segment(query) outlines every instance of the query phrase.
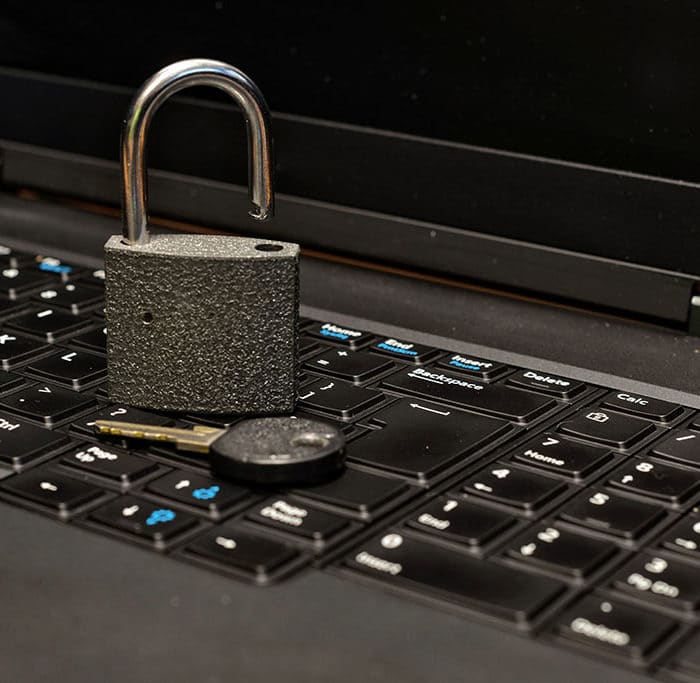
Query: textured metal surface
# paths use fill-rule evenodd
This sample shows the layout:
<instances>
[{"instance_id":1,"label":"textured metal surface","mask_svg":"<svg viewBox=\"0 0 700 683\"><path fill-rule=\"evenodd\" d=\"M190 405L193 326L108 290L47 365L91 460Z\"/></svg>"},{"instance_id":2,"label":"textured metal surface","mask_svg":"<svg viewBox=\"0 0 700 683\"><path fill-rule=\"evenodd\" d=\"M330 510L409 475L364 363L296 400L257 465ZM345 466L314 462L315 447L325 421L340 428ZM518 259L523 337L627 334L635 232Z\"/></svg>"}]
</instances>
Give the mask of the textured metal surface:
<instances>
[{"instance_id":1,"label":"textured metal surface","mask_svg":"<svg viewBox=\"0 0 700 683\"><path fill-rule=\"evenodd\" d=\"M154 235L146 245L126 246L116 234L105 244L107 344L110 400L152 409L194 412L264 414L291 412L296 399L299 247L294 244L225 236L191 235ZM261 251L254 247L263 244L281 245L280 251Z\"/></svg>"}]
</instances>

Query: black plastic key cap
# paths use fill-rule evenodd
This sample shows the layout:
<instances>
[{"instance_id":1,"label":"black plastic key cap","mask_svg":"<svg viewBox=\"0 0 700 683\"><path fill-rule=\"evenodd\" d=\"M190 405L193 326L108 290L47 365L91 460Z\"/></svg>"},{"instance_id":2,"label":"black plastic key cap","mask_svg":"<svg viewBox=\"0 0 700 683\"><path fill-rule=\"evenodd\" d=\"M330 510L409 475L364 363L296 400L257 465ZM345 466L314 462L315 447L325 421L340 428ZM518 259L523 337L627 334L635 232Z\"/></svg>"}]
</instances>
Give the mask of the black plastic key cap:
<instances>
[{"instance_id":1,"label":"black plastic key cap","mask_svg":"<svg viewBox=\"0 0 700 683\"><path fill-rule=\"evenodd\" d=\"M26 368L27 374L40 379L46 379L76 390L80 390L105 378L107 374L107 366L105 357L84 351L64 350L56 354L31 363Z\"/></svg>"},{"instance_id":2,"label":"black plastic key cap","mask_svg":"<svg viewBox=\"0 0 700 683\"><path fill-rule=\"evenodd\" d=\"M595 596L585 597L555 620L555 629L562 637L613 652L636 663L642 663L646 657L675 627L675 622L666 617L613 600Z\"/></svg>"},{"instance_id":3,"label":"black plastic key cap","mask_svg":"<svg viewBox=\"0 0 700 683\"><path fill-rule=\"evenodd\" d=\"M700 631L698 631L677 651L673 658L673 666L674 670L683 672L689 676L693 675L697 678L700 677Z\"/></svg>"},{"instance_id":4,"label":"black plastic key cap","mask_svg":"<svg viewBox=\"0 0 700 683\"><path fill-rule=\"evenodd\" d=\"M643 418L661 422L669 422L682 413L682 407L679 405L660 400L629 393L627 392L612 392L603 400L603 406L610 409L626 413Z\"/></svg>"},{"instance_id":5,"label":"black plastic key cap","mask_svg":"<svg viewBox=\"0 0 700 683\"><path fill-rule=\"evenodd\" d=\"M665 533L662 539L662 543L665 548L685 554L697 560L700 560L700 516L696 515L691 515L672 527L669 531Z\"/></svg>"},{"instance_id":6,"label":"black plastic key cap","mask_svg":"<svg viewBox=\"0 0 700 683\"><path fill-rule=\"evenodd\" d=\"M158 545L192 527L196 524L196 518L189 514L175 510L166 505L157 504L130 496L122 496L90 513L90 519L100 523L134 535L152 540Z\"/></svg>"},{"instance_id":7,"label":"black plastic key cap","mask_svg":"<svg viewBox=\"0 0 700 683\"><path fill-rule=\"evenodd\" d=\"M367 343L374 337L369 333L333 323L326 322L324 323L317 323L306 329L304 334L309 334L321 339L345 345L353 349L357 349Z\"/></svg>"},{"instance_id":8,"label":"black plastic key cap","mask_svg":"<svg viewBox=\"0 0 700 683\"><path fill-rule=\"evenodd\" d=\"M506 365L492 361L483 359L472 355L458 354L454 354L437 363L440 367L444 367L450 370L457 371L487 381L489 381L501 375L508 369Z\"/></svg>"},{"instance_id":9,"label":"black plastic key cap","mask_svg":"<svg viewBox=\"0 0 700 683\"><path fill-rule=\"evenodd\" d=\"M47 426L51 426L83 411L88 410L96 405L94 399L77 393L52 386L39 384L22 389L16 392L0 398L0 407L9 411L17 413L45 423Z\"/></svg>"},{"instance_id":10,"label":"black plastic key cap","mask_svg":"<svg viewBox=\"0 0 700 683\"><path fill-rule=\"evenodd\" d=\"M87 444L71 449L61 459L61 464L92 474L126 483L133 482L154 471L158 468L153 462L118 449L102 445L92 445Z\"/></svg>"},{"instance_id":11,"label":"black plastic key cap","mask_svg":"<svg viewBox=\"0 0 700 683\"><path fill-rule=\"evenodd\" d=\"M386 388L399 393L420 396L467 408L524 423L532 420L556 405L552 399L532 393L509 388L503 385L484 385L469 378L429 367L416 367L401 371L381 382Z\"/></svg>"},{"instance_id":12,"label":"black plastic key cap","mask_svg":"<svg viewBox=\"0 0 700 683\"><path fill-rule=\"evenodd\" d=\"M653 432L654 428L651 424L635 418L597 409L587 409L580 415L569 421L562 423L559 427L559 431L585 440L589 440L622 449L628 448Z\"/></svg>"},{"instance_id":13,"label":"black plastic key cap","mask_svg":"<svg viewBox=\"0 0 700 683\"><path fill-rule=\"evenodd\" d=\"M29 304L26 300L19 301L0 296L0 319L3 320L20 314L29 309Z\"/></svg>"},{"instance_id":14,"label":"black plastic key cap","mask_svg":"<svg viewBox=\"0 0 700 683\"><path fill-rule=\"evenodd\" d=\"M69 438L64 434L51 431L24 421L6 413L0 415L0 461L15 466L21 466L45 455L56 452L70 444Z\"/></svg>"},{"instance_id":15,"label":"black plastic key cap","mask_svg":"<svg viewBox=\"0 0 700 683\"><path fill-rule=\"evenodd\" d=\"M586 388L585 384L579 381L550 374L531 370L524 370L508 377L507 383L517 387L545 393L565 399L571 399L580 393Z\"/></svg>"},{"instance_id":16,"label":"black plastic key cap","mask_svg":"<svg viewBox=\"0 0 700 683\"><path fill-rule=\"evenodd\" d=\"M73 314L83 313L87 309L100 303L104 296L104 290L100 287L96 287L80 282L70 282L56 287L50 286L33 295L33 299L41 304L46 304L66 310Z\"/></svg>"},{"instance_id":17,"label":"black plastic key cap","mask_svg":"<svg viewBox=\"0 0 700 683\"><path fill-rule=\"evenodd\" d=\"M620 537L630 539L636 539L643 533L662 518L663 512L659 507L626 498L605 489L594 489L583 494L571 503L564 507L560 515L564 520L593 528Z\"/></svg>"},{"instance_id":18,"label":"black plastic key cap","mask_svg":"<svg viewBox=\"0 0 700 683\"><path fill-rule=\"evenodd\" d=\"M671 436L661 441L658 445L653 448L652 453L657 456L691 466L700 467L700 434L687 430L673 431Z\"/></svg>"},{"instance_id":19,"label":"black plastic key cap","mask_svg":"<svg viewBox=\"0 0 700 683\"><path fill-rule=\"evenodd\" d=\"M360 387L340 380L319 379L303 387L299 396L299 404L304 407L326 413L341 419L349 419L365 411L384 400L383 395L377 390Z\"/></svg>"},{"instance_id":20,"label":"black plastic key cap","mask_svg":"<svg viewBox=\"0 0 700 683\"><path fill-rule=\"evenodd\" d=\"M697 491L700 486L700 472L695 472L660 463L656 461L635 459L614 473L608 483L612 486L639 494L659 499L667 502L676 504L681 502Z\"/></svg>"},{"instance_id":21,"label":"black plastic key cap","mask_svg":"<svg viewBox=\"0 0 700 683\"><path fill-rule=\"evenodd\" d=\"M610 542L594 539L566 530L551 526L539 525L516 539L507 546L506 554L524 563L542 567L569 576L579 578L587 576L615 552L616 546Z\"/></svg>"},{"instance_id":22,"label":"black plastic key cap","mask_svg":"<svg viewBox=\"0 0 700 683\"><path fill-rule=\"evenodd\" d=\"M528 511L533 511L539 508L552 498L565 490L565 486L556 480L515 468L503 463L494 463L487 469L469 478L463 485L463 491L497 502L516 507Z\"/></svg>"},{"instance_id":23,"label":"black plastic key cap","mask_svg":"<svg viewBox=\"0 0 700 683\"><path fill-rule=\"evenodd\" d=\"M371 431L350 443L346 450L348 459L425 482L452 464L463 461L471 454L512 429L508 423L494 418L468 413L420 400L402 399L372 415L372 423L385 425L380 429Z\"/></svg>"},{"instance_id":24,"label":"black plastic key cap","mask_svg":"<svg viewBox=\"0 0 700 683\"><path fill-rule=\"evenodd\" d=\"M432 347L393 338L383 338L373 344L370 348L374 352L383 354L387 356L397 358L418 364L422 364L428 362L438 354L438 350Z\"/></svg>"},{"instance_id":25,"label":"black plastic key cap","mask_svg":"<svg viewBox=\"0 0 700 683\"><path fill-rule=\"evenodd\" d=\"M22 386L27 383L26 382L23 377L4 371L0 371L0 394L9 392Z\"/></svg>"},{"instance_id":26,"label":"black plastic key cap","mask_svg":"<svg viewBox=\"0 0 700 683\"><path fill-rule=\"evenodd\" d=\"M52 279L45 274L29 268L25 269L20 269L13 267L10 267L0 270L0 294L7 296L11 299L15 299L27 293L38 289L51 283Z\"/></svg>"},{"instance_id":27,"label":"black plastic key cap","mask_svg":"<svg viewBox=\"0 0 700 683\"><path fill-rule=\"evenodd\" d=\"M160 426L171 425L173 422L172 418L155 413L145 411L121 404L114 404L89 415L83 417L77 421L71 424L71 432L77 435L92 438L96 438L95 427L95 420L115 420Z\"/></svg>"},{"instance_id":28,"label":"black plastic key cap","mask_svg":"<svg viewBox=\"0 0 700 683\"><path fill-rule=\"evenodd\" d=\"M5 491L50 509L63 516L67 515L76 509L102 496L102 490L92 485L71 478L53 471L32 470L32 471L9 478L3 481L0 488Z\"/></svg>"},{"instance_id":29,"label":"black plastic key cap","mask_svg":"<svg viewBox=\"0 0 700 683\"><path fill-rule=\"evenodd\" d=\"M389 361L364 351L353 351L334 348L315 356L304 364L309 371L335 376L349 381L362 382L390 369L393 364Z\"/></svg>"},{"instance_id":30,"label":"black plastic key cap","mask_svg":"<svg viewBox=\"0 0 700 683\"><path fill-rule=\"evenodd\" d=\"M0 362L4 370L10 370L30 359L35 359L45 355L52 351L52 347L39 341L11 332L9 333L0 333Z\"/></svg>"},{"instance_id":31,"label":"black plastic key cap","mask_svg":"<svg viewBox=\"0 0 700 683\"><path fill-rule=\"evenodd\" d=\"M506 514L453 497L442 497L415 512L406 523L409 527L439 538L473 546L480 546L514 524L515 520Z\"/></svg>"},{"instance_id":32,"label":"black plastic key cap","mask_svg":"<svg viewBox=\"0 0 700 683\"><path fill-rule=\"evenodd\" d=\"M377 539L362 545L346 559L346 565L355 570L399 587L433 595L507 621L523 624L560 594L563 587L558 581L522 572L516 569L474 559L458 551L445 548L394 532L389 532Z\"/></svg>"},{"instance_id":33,"label":"black plastic key cap","mask_svg":"<svg viewBox=\"0 0 700 683\"><path fill-rule=\"evenodd\" d=\"M95 352L106 353L106 327L99 327L74 337L70 339L70 344L76 346L84 348Z\"/></svg>"},{"instance_id":34,"label":"black plastic key cap","mask_svg":"<svg viewBox=\"0 0 700 683\"><path fill-rule=\"evenodd\" d=\"M35 309L26 314L13 318L6 323L7 327L21 332L39 337L49 342L53 342L58 339L79 331L89 326L91 319L81 316L77 316L50 308Z\"/></svg>"}]
</instances>

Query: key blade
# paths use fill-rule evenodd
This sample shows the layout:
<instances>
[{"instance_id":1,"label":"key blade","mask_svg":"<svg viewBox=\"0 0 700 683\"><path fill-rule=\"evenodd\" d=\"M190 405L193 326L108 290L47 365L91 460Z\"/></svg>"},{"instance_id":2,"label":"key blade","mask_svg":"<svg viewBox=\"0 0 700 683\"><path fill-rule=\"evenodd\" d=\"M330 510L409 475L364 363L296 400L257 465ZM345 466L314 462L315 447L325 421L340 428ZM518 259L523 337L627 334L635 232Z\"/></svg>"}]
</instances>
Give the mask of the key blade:
<instances>
[{"instance_id":1,"label":"key blade","mask_svg":"<svg viewBox=\"0 0 700 683\"><path fill-rule=\"evenodd\" d=\"M118 436L142 440L173 443L178 450L202 453L208 453L210 445L227 430L211 427L199 426L195 429L186 429L108 420L96 420L94 426L96 433Z\"/></svg>"}]
</instances>

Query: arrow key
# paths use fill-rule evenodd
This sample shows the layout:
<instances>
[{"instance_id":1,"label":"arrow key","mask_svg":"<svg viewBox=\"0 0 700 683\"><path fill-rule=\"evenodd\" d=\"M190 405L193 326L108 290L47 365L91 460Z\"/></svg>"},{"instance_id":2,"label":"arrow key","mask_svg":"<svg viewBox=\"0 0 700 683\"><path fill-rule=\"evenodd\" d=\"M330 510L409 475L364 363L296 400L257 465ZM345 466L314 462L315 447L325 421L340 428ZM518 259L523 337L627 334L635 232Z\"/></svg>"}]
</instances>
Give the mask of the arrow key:
<instances>
[{"instance_id":1,"label":"arrow key","mask_svg":"<svg viewBox=\"0 0 700 683\"><path fill-rule=\"evenodd\" d=\"M41 422L50 427L79 413L96 407L96 403L91 397L87 397L74 392L46 385L39 384L18 391L3 397L0 401L0 407L9 411L20 414Z\"/></svg>"},{"instance_id":2,"label":"arrow key","mask_svg":"<svg viewBox=\"0 0 700 683\"><path fill-rule=\"evenodd\" d=\"M40 379L47 379L76 390L80 390L105 378L107 373L107 366L105 357L82 351L64 350L56 354L30 364L27 368L27 374Z\"/></svg>"}]
</instances>

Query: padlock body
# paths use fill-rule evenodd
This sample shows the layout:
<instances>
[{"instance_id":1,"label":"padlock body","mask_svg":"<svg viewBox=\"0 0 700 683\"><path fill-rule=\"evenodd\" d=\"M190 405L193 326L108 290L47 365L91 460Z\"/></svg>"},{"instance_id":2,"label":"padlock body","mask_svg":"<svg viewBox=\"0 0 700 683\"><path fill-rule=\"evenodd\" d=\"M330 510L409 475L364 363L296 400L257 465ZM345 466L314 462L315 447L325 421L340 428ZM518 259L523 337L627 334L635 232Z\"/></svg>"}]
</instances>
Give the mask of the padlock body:
<instances>
[{"instance_id":1,"label":"padlock body","mask_svg":"<svg viewBox=\"0 0 700 683\"><path fill-rule=\"evenodd\" d=\"M107 354L109 397L113 401L156 410L228 414L283 414L293 411L297 394L297 343L299 292L298 266L299 248L297 244L265 241L261 239L189 234L185 235L152 235L148 244L131 246L124 243L121 236L112 236L105 245Z\"/></svg>"}]
</instances>

